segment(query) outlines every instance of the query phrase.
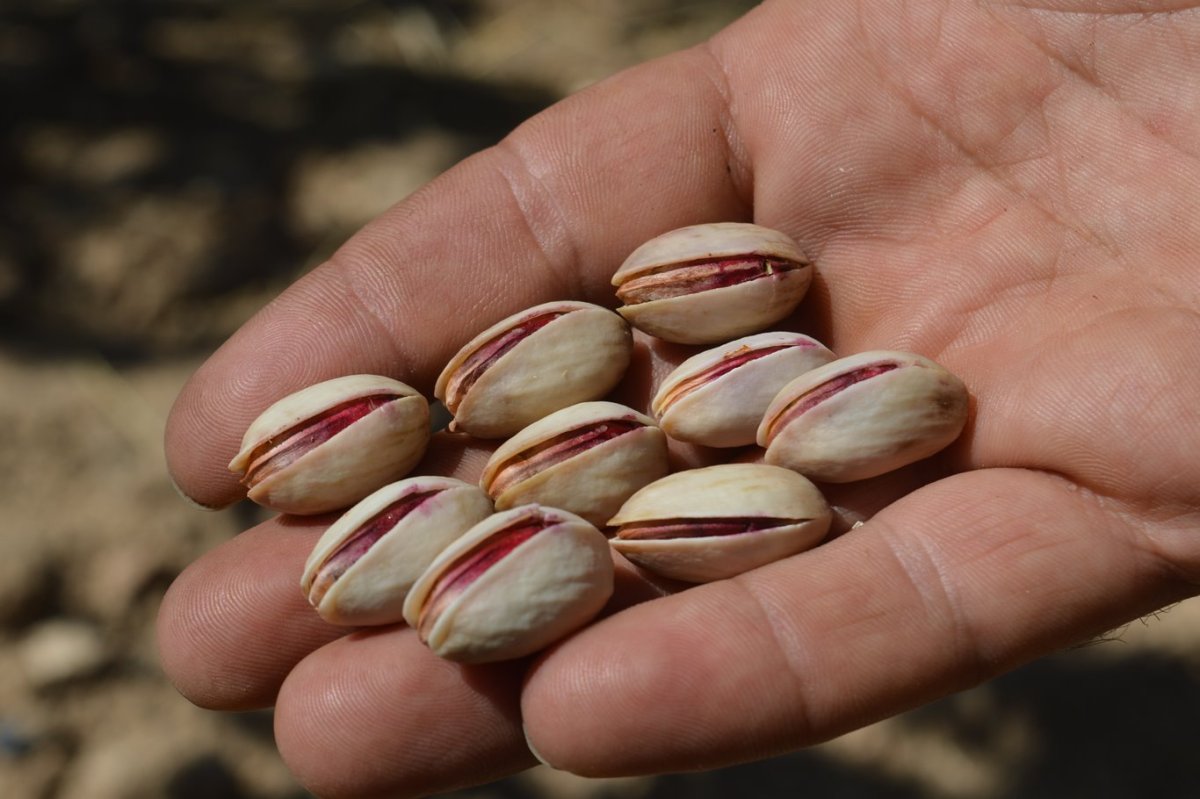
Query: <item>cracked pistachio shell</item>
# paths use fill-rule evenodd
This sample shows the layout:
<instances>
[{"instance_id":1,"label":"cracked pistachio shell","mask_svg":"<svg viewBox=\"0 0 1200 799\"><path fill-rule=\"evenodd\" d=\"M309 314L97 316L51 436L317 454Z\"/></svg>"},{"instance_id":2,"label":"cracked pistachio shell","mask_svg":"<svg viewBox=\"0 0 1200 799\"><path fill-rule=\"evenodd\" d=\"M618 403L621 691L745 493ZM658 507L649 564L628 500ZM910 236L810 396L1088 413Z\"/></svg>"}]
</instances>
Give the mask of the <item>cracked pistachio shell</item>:
<instances>
[{"instance_id":1,"label":"cracked pistachio shell","mask_svg":"<svg viewBox=\"0 0 1200 799\"><path fill-rule=\"evenodd\" d=\"M322 618L331 623L349 625L378 625L403 621L403 603L412 584L446 546L492 512L492 502L478 486L448 477L419 476L392 483L369 495L342 515L318 541L306 563L301 583L302 591Z\"/></svg>"},{"instance_id":2,"label":"cracked pistachio shell","mask_svg":"<svg viewBox=\"0 0 1200 799\"><path fill-rule=\"evenodd\" d=\"M414 389L401 382L377 375L350 375L315 384L273 403L247 428L241 450L228 466L231 471L242 475L250 500L283 513L314 514L348 507L380 487L407 474L423 456L431 434L428 402Z\"/></svg>"},{"instance_id":3,"label":"cracked pistachio shell","mask_svg":"<svg viewBox=\"0 0 1200 799\"><path fill-rule=\"evenodd\" d=\"M830 526L830 508L817 488L806 478L789 470L762 464L726 464L674 473L647 486L632 496L608 524L620 527L610 546L634 563L658 575L694 583L725 579L812 547L822 539Z\"/></svg>"},{"instance_id":4,"label":"cracked pistachio shell","mask_svg":"<svg viewBox=\"0 0 1200 799\"><path fill-rule=\"evenodd\" d=\"M810 262L791 238L781 232L752 224L726 222L685 227L657 236L634 250L611 279L624 306L617 309L635 328L671 342L690 344L718 343L762 330L789 315L801 301L814 274Z\"/></svg>"},{"instance_id":5,"label":"cracked pistachio shell","mask_svg":"<svg viewBox=\"0 0 1200 799\"><path fill-rule=\"evenodd\" d=\"M813 338L798 333L768 332L744 337L688 358L666 377L652 401L651 409L665 433L676 440L713 447L737 447L755 443L757 429L770 402L787 382L805 372L834 360L835 354Z\"/></svg>"},{"instance_id":6,"label":"cracked pistachio shell","mask_svg":"<svg viewBox=\"0 0 1200 799\"><path fill-rule=\"evenodd\" d=\"M668 473L667 439L651 418L622 405L613 402L595 401L580 403L558 411L530 425L497 449L486 465L480 483L501 511L521 504L538 503L570 511L601 527L637 489Z\"/></svg>"},{"instance_id":7,"label":"cracked pistachio shell","mask_svg":"<svg viewBox=\"0 0 1200 799\"><path fill-rule=\"evenodd\" d=\"M595 527L572 513L538 505L526 505L498 513L476 525L442 552L413 586L404 607L404 617L436 655L464 663L480 663L516 658L536 652L587 623L601 610L613 591L613 564L606 539Z\"/></svg>"},{"instance_id":8,"label":"cracked pistachio shell","mask_svg":"<svg viewBox=\"0 0 1200 799\"><path fill-rule=\"evenodd\" d=\"M768 408L758 432L758 443L767 449L766 461L823 481L846 482L873 477L928 457L951 443L962 431L968 412L968 391L958 378L932 360L907 352L873 351L845 357L801 375L783 388Z\"/></svg>"},{"instance_id":9,"label":"cracked pistachio shell","mask_svg":"<svg viewBox=\"0 0 1200 799\"><path fill-rule=\"evenodd\" d=\"M500 438L509 436L550 413L578 402L601 398L616 386L626 371L632 352L632 337L628 326L616 313L589 303L565 301L538 305L504 319L476 336L453 357L436 381L435 394L455 417L449 428L483 438Z\"/></svg>"}]
</instances>

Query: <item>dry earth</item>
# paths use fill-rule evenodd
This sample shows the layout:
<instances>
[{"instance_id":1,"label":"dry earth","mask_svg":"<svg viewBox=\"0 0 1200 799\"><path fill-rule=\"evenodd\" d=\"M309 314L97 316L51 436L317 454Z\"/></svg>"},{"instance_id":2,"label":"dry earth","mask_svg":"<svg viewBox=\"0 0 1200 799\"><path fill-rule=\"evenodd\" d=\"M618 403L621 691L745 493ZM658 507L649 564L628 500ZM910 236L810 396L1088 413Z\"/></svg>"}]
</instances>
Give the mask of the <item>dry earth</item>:
<instances>
[{"instance_id":1,"label":"dry earth","mask_svg":"<svg viewBox=\"0 0 1200 799\"><path fill-rule=\"evenodd\" d=\"M206 515L182 503L165 479L160 434L171 400L192 369L242 321L366 220L466 154L495 140L537 109L623 67L701 39L744 10L743 2L489 0L444 2L105 3L8 1L0 12L0 92L7 112L0 155L5 202L0 210L0 498L6 517L0 550L0 795L8 799L137 799L143 797L239 797L273 799L304 796L273 751L270 712L222 714L196 709L174 693L157 666L152 622L164 589L186 563L260 517L253 507ZM1109 641L1046 659L999 680L800 754L711 773L593 782L542 769L460 795L478 797L714 797L734 794L989 799L993 797L1191 797L1200 795L1195 717L1200 716L1200 605L1194 601L1115 633Z\"/></svg>"}]
</instances>

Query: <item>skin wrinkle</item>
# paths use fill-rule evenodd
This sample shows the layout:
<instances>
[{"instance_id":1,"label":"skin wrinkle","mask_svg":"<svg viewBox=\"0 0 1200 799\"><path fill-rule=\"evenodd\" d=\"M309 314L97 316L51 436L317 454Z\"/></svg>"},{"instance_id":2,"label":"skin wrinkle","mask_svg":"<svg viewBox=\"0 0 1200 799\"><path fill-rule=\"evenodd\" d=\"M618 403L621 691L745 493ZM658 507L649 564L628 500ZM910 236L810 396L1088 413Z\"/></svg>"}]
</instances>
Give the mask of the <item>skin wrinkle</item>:
<instances>
[{"instance_id":1,"label":"skin wrinkle","mask_svg":"<svg viewBox=\"0 0 1200 799\"><path fill-rule=\"evenodd\" d=\"M971 603L962 601L963 595L949 579L955 572L966 574L961 563L950 569L943 568L924 536L911 536L920 547L923 560L938 578L939 595L950 612L941 615L951 619L955 641L960 644L955 663L969 663L965 684L977 684L1004 668L1004 657L989 655L982 643L988 638L972 626L968 609ZM1057 484L1051 487L1060 493L1066 491L1075 504L1086 503L1090 506L1080 509L1089 516L1098 516L1110 522L1095 529L1114 538L1119 531L1122 542L1134 558L1141 549L1136 530L1120 520L1108 498L1090 491L1057 472L1043 469L1015 469ZM1015 545L1022 558L1044 551L1052 551L1062 546L1062 541L1038 541L1043 533L1035 527L1014 536L1006 536L993 546L972 554L971 563L1002 557L996 554ZM907 540L894 530L889 530L884 537L899 566L927 605L930 598L929 593L920 587L927 581L922 581L913 561L902 553L912 549L896 545ZM1144 565L1134 567L1146 573L1153 571ZM870 524L881 524L881 520L873 520ZM963 655L965 642L968 658Z\"/></svg>"},{"instance_id":2,"label":"skin wrinkle","mask_svg":"<svg viewBox=\"0 0 1200 799\"><path fill-rule=\"evenodd\" d=\"M369 299L370 292L361 291L359 276L363 272L371 272L381 264L375 261L350 259L345 262L339 262L337 268L327 270L326 274L333 276L344 275L345 279L339 282L345 287L344 297L349 301L359 317L381 332L379 336L366 338L376 345L380 341L386 342L389 348L388 363L395 364L394 374L402 381L415 372L413 354L405 348L406 337L387 323L388 315ZM336 252L331 260L338 259Z\"/></svg>"},{"instance_id":3,"label":"skin wrinkle","mask_svg":"<svg viewBox=\"0 0 1200 799\"><path fill-rule=\"evenodd\" d=\"M1182 593L1186 596L1192 596L1200 586L1200 556L1195 545L1195 531L1200 524L1200 515L1192 507L1172 515L1171 520L1184 520L1177 524L1139 518L1138 511L1122 510L1122 516L1131 528L1140 530L1143 547L1155 559L1159 572L1172 581L1185 586ZM1175 551L1179 546L1162 540L1167 535L1181 535L1189 539L1190 549L1184 552Z\"/></svg>"},{"instance_id":4,"label":"skin wrinkle","mask_svg":"<svg viewBox=\"0 0 1200 799\"><path fill-rule=\"evenodd\" d=\"M585 297L582 263L578 239L568 222L561 205L555 198L556 194L534 170L520 143L520 136L513 135L503 139L493 151L508 158L495 160L493 168L504 183L530 240L535 245L531 249L539 254L548 284L557 285L564 282L564 270L555 264L569 264L572 268L566 282L566 294L559 290L558 296ZM548 220L536 210L544 207L553 209L553 229L555 234L548 237L539 235L535 219L543 223ZM556 258L550 242L565 242L565 253ZM516 172L505 168L505 160L515 162ZM527 199L532 193L537 199L531 202Z\"/></svg>"},{"instance_id":5,"label":"skin wrinkle","mask_svg":"<svg viewBox=\"0 0 1200 799\"><path fill-rule=\"evenodd\" d=\"M995 659L986 657L982 643L984 637L971 623L962 603L960 592L953 586L949 575L939 562L924 535L918 534L906 537L893 527L882 521L870 522L863 526L869 528L887 544L887 550L923 603L926 618L945 619L941 639L954 641L954 662L964 667L965 679L971 684L982 682L993 671L986 666ZM923 575L931 572L936 580L922 579ZM920 563L904 553L920 555ZM906 544L913 543L919 550Z\"/></svg>"},{"instance_id":6,"label":"skin wrinkle","mask_svg":"<svg viewBox=\"0 0 1200 799\"><path fill-rule=\"evenodd\" d=\"M1075 6L1069 3L1050 5L1036 3L1012 2L1000 4L986 3L987 6L1002 5L1025 10L1050 13L1111 18L1121 17L1154 18L1168 17L1196 10L1200 5L1189 0L1167 8L1161 8L1164 4L1160 2L1151 3L1152 8L1141 2L1122 2L1122 0L1113 0L1114 10L1096 9L1096 2L1086 2L1081 6Z\"/></svg>"},{"instance_id":7,"label":"skin wrinkle","mask_svg":"<svg viewBox=\"0 0 1200 799\"><path fill-rule=\"evenodd\" d=\"M863 43L863 54L875 70L879 83L891 90L892 95L904 105L913 117L935 133L978 170L992 177L998 185L1020 200L1039 210L1047 220L1062 228L1072 229L1102 249L1114 259L1122 258L1121 250L1116 243L1105 238L1085 225L1070 223L1019 185L1013 182L998 169L998 165L973 148L965 141L951 132L948 127L923 109L906 87L892 79L888 70L868 45L872 37L865 23L861 3L858 11L859 41ZM1054 92L1050 92L1043 99L1038 109L1029 109L1045 115L1045 102Z\"/></svg>"},{"instance_id":8,"label":"skin wrinkle","mask_svg":"<svg viewBox=\"0 0 1200 799\"><path fill-rule=\"evenodd\" d=\"M754 173L741 138L733 102L729 71L714 38L693 49L708 62L711 68L700 71L709 81L719 98L717 113L719 120L717 130L722 137L721 142L727 167L726 173L731 194L736 197L743 210L740 219L753 219L754 205Z\"/></svg>"},{"instance_id":9,"label":"skin wrinkle","mask_svg":"<svg viewBox=\"0 0 1200 799\"><path fill-rule=\"evenodd\" d=\"M777 609L756 589L753 575L735 577L729 584L737 589L752 602L741 607L752 607L758 611L762 621L760 627L769 633L779 660L785 664L793 693L794 701L788 706L795 718L796 728L804 731L806 738L814 728L811 716L812 699L809 693L811 682L808 678L814 671L806 665L807 658L803 656L802 638L788 621L786 611Z\"/></svg>"},{"instance_id":10,"label":"skin wrinkle","mask_svg":"<svg viewBox=\"0 0 1200 799\"><path fill-rule=\"evenodd\" d=\"M1175 153L1191 161L1200 161L1200 157L1183 149L1155 129L1141 116L1135 113L1123 100L1099 79L1094 65L1091 73L1083 69L1081 65L1073 64L1060 53L1057 53L1043 41L1039 41L1008 21L995 14L992 6L983 6L989 9L992 18L1019 37L1033 46L1054 64L1058 66L1109 101L1114 106L1128 119L1135 121L1144 133L1165 145ZM1094 59L1094 47L1092 53Z\"/></svg>"},{"instance_id":11,"label":"skin wrinkle","mask_svg":"<svg viewBox=\"0 0 1200 799\"><path fill-rule=\"evenodd\" d=\"M1080 501L1090 503L1093 511L1116 523L1115 527L1125 533L1124 542L1133 556L1143 552L1154 560L1153 566L1141 567L1148 573L1157 572L1184 586L1200 585L1200 569L1193 575L1186 572L1179 556L1163 551L1150 529L1152 521L1147 519L1148 509L1131 510L1131 502L1122 498L1097 492L1059 472L1048 469L1031 469L1031 471L1061 482L1066 490ZM1180 515L1192 518L1189 529L1195 529L1200 514L1194 507L1180 506L1188 509Z\"/></svg>"}]
</instances>

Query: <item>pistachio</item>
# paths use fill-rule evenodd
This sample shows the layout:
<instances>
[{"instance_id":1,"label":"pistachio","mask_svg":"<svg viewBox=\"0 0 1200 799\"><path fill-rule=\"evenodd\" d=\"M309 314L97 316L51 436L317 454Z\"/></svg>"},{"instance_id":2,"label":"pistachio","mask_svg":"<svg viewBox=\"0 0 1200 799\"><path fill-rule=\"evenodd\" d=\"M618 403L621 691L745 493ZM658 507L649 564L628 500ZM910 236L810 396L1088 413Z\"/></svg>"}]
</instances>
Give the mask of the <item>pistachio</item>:
<instances>
[{"instance_id":1,"label":"pistachio","mask_svg":"<svg viewBox=\"0 0 1200 799\"><path fill-rule=\"evenodd\" d=\"M628 326L618 315L599 306L581 302L552 302L530 308L496 323L472 339L451 360L437 380L435 394L455 416L449 428L483 438L507 437L547 414L576 403L603 397L619 382L629 363L633 343Z\"/></svg>"},{"instance_id":2,"label":"pistachio","mask_svg":"<svg viewBox=\"0 0 1200 799\"><path fill-rule=\"evenodd\" d=\"M349 375L313 385L271 404L248 428L242 442L242 449L229 465L230 471L241 474L251 500L283 513L314 514L347 507L380 487L405 475L421 459L430 438L428 402L415 389L398 381L375 375Z\"/></svg>"},{"instance_id":3,"label":"pistachio","mask_svg":"<svg viewBox=\"0 0 1200 799\"><path fill-rule=\"evenodd\" d=\"M933 361L916 354L891 351L873 351L842 358L797 377L783 388L768 408L758 432L758 444L767 448L766 461L823 481L847 482L876 476L932 455L950 444L960 433L967 418L968 394L961 380Z\"/></svg>"},{"instance_id":4,"label":"pistachio","mask_svg":"<svg viewBox=\"0 0 1200 799\"><path fill-rule=\"evenodd\" d=\"M830 509L817 488L803 476L779 467L761 464L726 464L674 473L644 487L632 496L609 523L619 527L611 547L638 565L662 576L689 582L705 582L727 578L812 547L825 535L830 523Z\"/></svg>"},{"instance_id":5,"label":"pistachio","mask_svg":"<svg viewBox=\"0 0 1200 799\"><path fill-rule=\"evenodd\" d=\"M585 624L598 613L613 592L613 564L605 537L593 526L572 513L537 505L526 505L499 513L476 525L442 552L413 586L404 607L404 617L434 653L458 662L479 663L516 658L535 652Z\"/></svg>"},{"instance_id":6,"label":"pistachio","mask_svg":"<svg viewBox=\"0 0 1200 799\"><path fill-rule=\"evenodd\" d=\"M305 566L300 588L324 620L344 625L376 625L402 621L403 602L411 586L442 549L476 523L492 514L492 503L479 487L452 478L425 476L394 482L369 495L342 515L317 542Z\"/></svg>"},{"instance_id":7,"label":"pistachio","mask_svg":"<svg viewBox=\"0 0 1200 799\"><path fill-rule=\"evenodd\" d=\"M813 338L798 333L770 332L744 337L688 358L666 377L650 405L664 432L676 440L713 447L736 447L755 443L756 432L765 411L778 391L794 377L833 360L835 354Z\"/></svg>"},{"instance_id":8,"label":"pistachio","mask_svg":"<svg viewBox=\"0 0 1200 799\"><path fill-rule=\"evenodd\" d=\"M636 328L668 341L691 344L717 343L762 330L791 314L806 292L812 277L811 264L793 240L779 231L747 223L717 223L684 227L661 235L636 248L611 279L623 304L618 310Z\"/></svg>"},{"instance_id":9,"label":"pistachio","mask_svg":"<svg viewBox=\"0 0 1200 799\"><path fill-rule=\"evenodd\" d=\"M495 501L498 510L529 503L540 503L572 512L601 527L634 491L668 473L667 439L651 418L613 402L594 401L577 404L555 412L527 427L496 450L485 467L480 484Z\"/></svg>"}]
</instances>

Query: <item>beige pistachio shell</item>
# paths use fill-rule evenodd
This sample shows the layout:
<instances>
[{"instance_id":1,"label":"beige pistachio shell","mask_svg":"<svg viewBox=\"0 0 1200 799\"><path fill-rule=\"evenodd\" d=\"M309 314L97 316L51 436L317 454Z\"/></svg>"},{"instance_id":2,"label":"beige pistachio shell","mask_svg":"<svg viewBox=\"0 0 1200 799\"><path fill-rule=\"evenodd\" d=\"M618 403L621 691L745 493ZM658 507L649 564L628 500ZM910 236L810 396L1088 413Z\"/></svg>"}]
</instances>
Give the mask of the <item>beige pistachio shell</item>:
<instances>
[{"instance_id":1,"label":"beige pistachio shell","mask_svg":"<svg viewBox=\"0 0 1200 799\"><path fill-rule=\"evenodd\" d=\"M441 657L465 663L480 663L521 657L537 651L589 622L610 598L613 588L613 565L606 538L593 526L572 513L537 505L527 505L501 512L476 525L441 553L414 585L404 606L404 617L431 649ZM509 546L504 535L520 528L537 530L497 559L493 556ZM480 549L491 546L490 557L479 560Z\"/></svg>"},{"instance_id":2,"label":"beige pistachio shell","mask_svg":"<svg viewBox=\"0 0 1200 799\"><path fill-rule=\"evenodd\" d=\"M484 438L500 438L509 436L550 413L573 404L602 397L615 387L626 371L632 351L632 339L628 325L617 314L599 306L581 302L554 302L536 306L504 319L476 336L453 357L438 379L434 393L455 416L451 429ZM521 327L534 325L551 314L560 314L526 335L519 335ZM469 378L478 359L486 364L472 383ZM505 341L512 345L506 348L498 346Z\"/></svg>"},{"instance_id":3,"label":"beige pistachio shell","mask_svg":"<svg viewBox=\"0 0 1200 799\"><path fill-rule=\"evenodd\" d=\"M968 393L961 380L933 361L912 353L874 350L843 358L803 374L784 387L768 408L758 432L758 444L767 448L766 461L823 481L846 482L873 477L930 456L956 440L967 419Z\"/></svg>"},{"instance_id":4,"label":"beige pistachio shell","mask_svg":"<svg viewBox=\"0 0 1200 799\"><path fill-rule=\"evenodd\" d=\"M824 536L830 524L830 509L819 491L809 480L789 470L762 464L728 464L674 473L647 486L632 496L608 524L620 527L611 547L638 565L662 576L689 582L706 582L730 577L815 546Z\"/></svg>"},{"instance_id":5,"label":"beige pistachio shell","mask_svg":"<svg viewBox=\"0 0 1200 799\"><path fill-rule=\"evenodd\" d=\"M286 397L267 408L246 430L239 454L230 462L229 470L242 475L250 500L283 513L315 514L347 507L384 485L405 475L422 458L430 437L429 404L414 388L393 379L374 375L351 375L318 383ZM341 414L365 413L334 433Z\"/></svg>"},{"instance_id":6,"label":"beige pistachio shell","mask_svg":"<svg viewBox=\"0 0 1200 799\"><path fill-rule=\"evenodd\" d=\"M653 399L651 408L664 432L676 440L713 447L736 447L755 443L757 429L769 404L783 386L796 376L836 359L834 353L815 339L798 333L768 332L744 337L688 358L667 376Z\"/></svg>"},{"instance_id":7,"label":"beige pistachio shell","mask_svg":"<svg viewBox=\"0 0 1200 799\"><path fill-rule=\"evenodd\" d=\"M618 403L595 401L572 405L531 424L496 450L486 465L479 484L495 499L497 511L534 502L573 512L596 526L603 526L629 496L644 485L668 474L667 439L651 418Z\"/></svg>"},{"instance_id":8,"label":"beige pistachio shell","mask_svg":"<svg viewBox=\"0 0 1200 799\"><path fill-rule=\"evenodd\" d=\"M637 248L615 273L612 282L625 304L617 310L634 326L657 337L677 343L698 344L722 342L764 329L790 314L802 300L814 274L810 262L791 238L776 230L746 223L713 223L682 228L660 235ZM696 274L710 268L707 264L741 258L759 262L755 278L724 287L702 288L709 284L695 278ZM638 287L658 274L664 277L669 269L679 285L696 287L676 296L642 299Z\"/></svg>"},{"instance_id":9,"label":"beige pistachio shell","mask_svg":"<svg viewBox=\"0 0 1200 799\"><path fill-rule=\"evenodd\" d=\"M307 561L300 588L322 618L336 625L379 625L403 621L403 604L410 587L440 552L456 538L492 513L492 502L479 487L448 477L420 476L386 485L345 512L319 539Z\"/></svg>"}]
</instances>

